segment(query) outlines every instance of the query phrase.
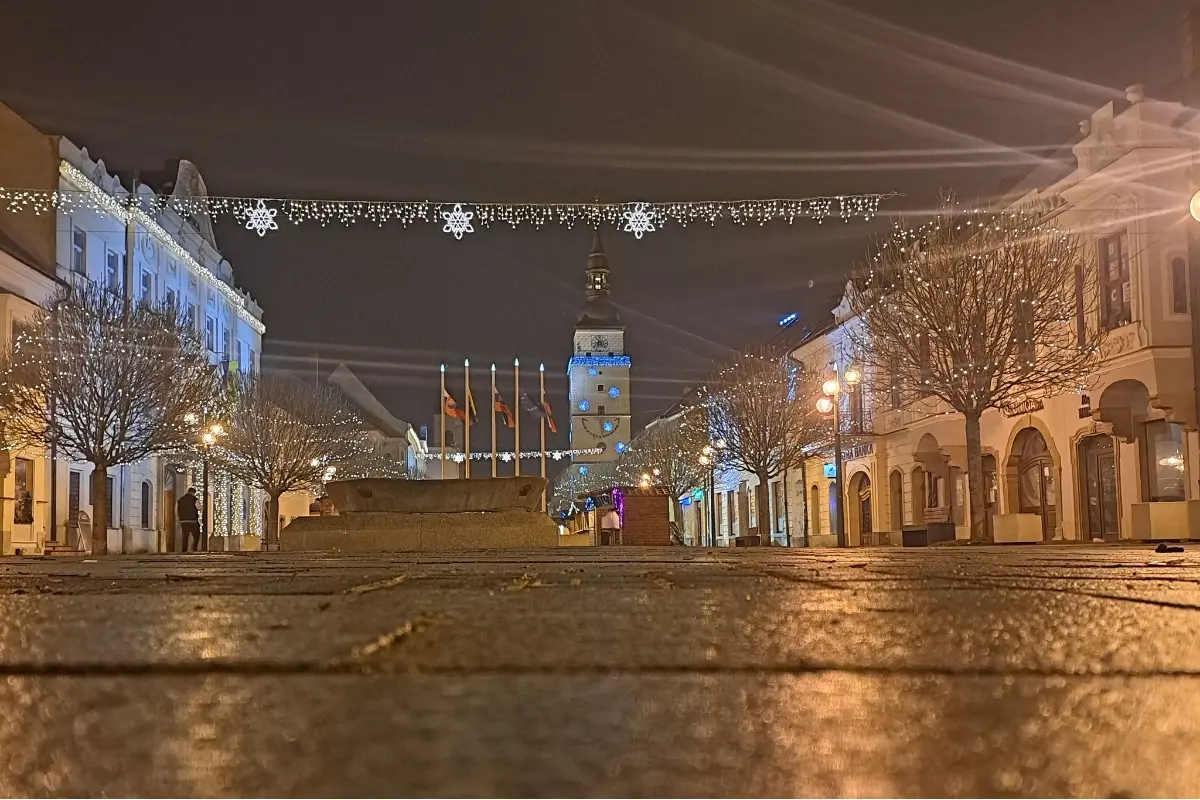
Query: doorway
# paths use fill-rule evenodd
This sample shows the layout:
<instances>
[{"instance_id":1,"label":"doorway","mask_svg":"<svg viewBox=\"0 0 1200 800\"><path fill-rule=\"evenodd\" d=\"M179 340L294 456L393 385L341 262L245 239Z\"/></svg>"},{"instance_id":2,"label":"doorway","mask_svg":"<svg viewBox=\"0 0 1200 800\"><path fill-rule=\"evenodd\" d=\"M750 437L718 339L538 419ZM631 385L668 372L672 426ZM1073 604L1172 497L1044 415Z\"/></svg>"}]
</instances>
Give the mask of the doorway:
<instances>
[{"instance_id":1,"label":"doorway","mask_svg":"<svg viewBox=\"0 0 1200 800\"><path fill-rule=\"evenodd\" d=\"M994 541L994 518L998 504L999 489L997 471L997 460L994 454L984 454L982 458L982 466L985 508L984 515L987 537L987 541Z\"/></svg>"},{"instance_id":2,"label":"doorway","mask_svg":"<svg viewBox=\"0 0 1200 800\"><path fill-rule=\"evenodd\" d=\"M869 476L861 471L851 478L849 486L848 507L852 520L852 531L857 537L857 544L864 546L874 545L871 506L871 484Z\"/></svg>"},{"instance_id":3,"label":"doorway","mask_svg":"<svg viewBox=\"0 0 1200 800\"><path fill-rule=\"evenodd\" d=\"M1107 435L1093 435L1082 439L1078 446L1080 469L1080 494L1086 504L1085 518L1088 536L1091 540L1117 541L1120 537L1115 450L1112 437Z\"/></svg>"},{"instance_id":4,"label":"doorway","mask_svg":"<svg viewBox=\"0 0 1200 800\"><path fill-rule=\"evenodd\" d=\"M1036 514L1040 517L1043 540L1052 540L1057 526L1057 494L1054 478L1054 462L1045 439L1038 429L1030 427L1020 431L1014 440L1012 453L1009 459L1009 475L1016 477L1016 509L1021 513Z\"/></svg>"}]
</instances>

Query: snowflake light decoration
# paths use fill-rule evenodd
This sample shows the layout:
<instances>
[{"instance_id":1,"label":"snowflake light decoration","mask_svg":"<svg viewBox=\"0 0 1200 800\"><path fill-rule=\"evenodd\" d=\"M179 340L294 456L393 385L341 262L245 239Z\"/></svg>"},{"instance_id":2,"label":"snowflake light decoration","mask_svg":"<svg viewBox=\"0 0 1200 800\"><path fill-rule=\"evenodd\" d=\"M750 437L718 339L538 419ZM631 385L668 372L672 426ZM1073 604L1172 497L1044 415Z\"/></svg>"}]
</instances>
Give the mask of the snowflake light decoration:
<instances>
[{"instance_id":1,"label":"snowflake light decoration","mask_svg":"<svg viewBox=\"0 0 1200 800\"><path fill-rule=\"evenodd\" d=\"M580 400L577 407L582 412L586 412L590 407L590 401L585 398L585 399Z\"/></svg>"},{"instance_id":2,"label":"snowflake light decoration","mask_svg":"<svg viewBox=\"0 0 1200 800\"><path fill-rule=\"evenodd\" d=\"M451 234L460 241L465 233L473 233L474 231L471 221L475 213L462 210L462 204L455 203L452 212L443 212L442 216L445 221L442 231Z\"/></svg>"},{"instance_id":3,"label":"snowflake light decoration","mask_svg":"<svg viewBox=\"0 0 1200 800\"><path fill-rule=\"evenodd\" d=\"M508 452L500 454L500 458L502 461L507 463L513 459L513 454Z\"/></svg>"},{"instance_id":4,"label":"snowflake light decoration","mask_svg":"<svg viewBox=\"0 0 1200 800\"><path fill-rule=\"evenodd\" d=\"M605 421L603 424L603 430L607 433L611 433L614 429L614 424L610 421Z\"/></svg>"},{"instance_id":5,"label":"snowflake light decoration","mask_svg":"<svg viewBox=\"0 0 1200 800\"><path fill-rule=\"evenodd\" d=\"M611 398L615 399L619 397L621 393L619 387L614 386L609 389L608 393Z\"/></svg>"},{"instance_id":6,"label":"snowflake light decoration","mask_svg":"<svg viewBox=\"0 0 1200 800\"><path fill-rule=\"evenodd\" d=\"M624 442L617 442L614 448L617 453L624 453L627 447Z\"/></svg>"},{"instance_id":7,"label":"snowflake light decoration","mask_svg":"<svg viewBox=\"0 0 1200 800\"><path fill-rule=\"evenodd\" d=\"M623 212L622 217L626 222L623 231L633 233L635 237L640 240L645 233L655 231L654 219L655 213L649 207L649 203L635 203L633 208Z\"/></svg>"},{"instance_id":8,"label":"snowflake light decoration","mask_svg":"<svg viewBox=\"0 0 1200 800\"><path fill-rule=\"evenodd\" d=\"M277 209L267 207L264 200L258 199L257 205L247 210L247 218L245 226L246 230L253 230L262 238L268 230L278 230L279 226L275 220Z\"/></svg>"}]
</instances>

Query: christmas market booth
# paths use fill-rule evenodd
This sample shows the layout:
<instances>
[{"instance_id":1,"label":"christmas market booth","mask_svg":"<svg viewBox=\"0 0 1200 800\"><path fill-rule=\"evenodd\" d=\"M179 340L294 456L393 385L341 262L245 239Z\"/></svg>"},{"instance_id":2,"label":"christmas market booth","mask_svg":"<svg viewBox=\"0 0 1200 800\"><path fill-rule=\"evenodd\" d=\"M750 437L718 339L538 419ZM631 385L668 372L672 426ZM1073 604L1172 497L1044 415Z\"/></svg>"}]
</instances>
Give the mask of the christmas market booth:
<instances>
[{"instance_id":1,"label":"christmas market booth","mask_svg":"<svg viewBox=\"0 0 1200 800\"><path fill-rule=\"evenodd\" d=\"M573 532L590 532L596 545L655 546L668 546L672 544L669 514L670 500L669 491L661 487L638 487L619 486L598 491L579 496L582 505L567 523Z\"/></svg>"}]
</instances>

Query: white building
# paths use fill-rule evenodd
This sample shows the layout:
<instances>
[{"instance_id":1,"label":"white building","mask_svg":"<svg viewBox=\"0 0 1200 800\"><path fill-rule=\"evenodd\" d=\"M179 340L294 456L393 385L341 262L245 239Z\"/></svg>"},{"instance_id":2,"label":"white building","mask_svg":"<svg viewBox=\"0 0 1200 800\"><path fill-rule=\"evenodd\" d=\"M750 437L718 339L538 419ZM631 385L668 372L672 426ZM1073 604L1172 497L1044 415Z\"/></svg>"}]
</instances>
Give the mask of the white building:
<instances>
[{"instance_id":1,"label":"white building","mask_svg":"<svg viewBox=\"0 0 1200 800\"><path fill-rule=\"evenodd\" d=\"M138 185L139 207L129 212L129 189L98 160L63 137L43 135L8 108L0 104L0 185L24 189L58 190L87 201L85 209L38 216L30 212L0 213L0 232L27 257L26 264L48 279L62 284L90 280L140 300L177 305L193 322L215 362L231 370L256 371L264 329L261 308L234 284L233 269L217 249L209 218L184 219L170 211L146 213L155 190L143 184ZM110 552L148 552L179 549L174 513L175 498L191 483L200 487L197 469L185 480L179 469L182 460L162 457L109 469L111 512L107 525ZM34 526L28 552L62 549L88 539L75 534L77 520L94 525L88 493L91 465L60 462L56 471L39 459L34 470L35 506L45 505L44 523ZM210 527L214 537L260 534L263 516L261 494L217 475L210 482ZM184 197L205 195L204 183L193 165L180 161L170 193ZM28 298L29 311L53 292ZM5 538L5 553L18 545Z\"/></svg>"}]
</instances>

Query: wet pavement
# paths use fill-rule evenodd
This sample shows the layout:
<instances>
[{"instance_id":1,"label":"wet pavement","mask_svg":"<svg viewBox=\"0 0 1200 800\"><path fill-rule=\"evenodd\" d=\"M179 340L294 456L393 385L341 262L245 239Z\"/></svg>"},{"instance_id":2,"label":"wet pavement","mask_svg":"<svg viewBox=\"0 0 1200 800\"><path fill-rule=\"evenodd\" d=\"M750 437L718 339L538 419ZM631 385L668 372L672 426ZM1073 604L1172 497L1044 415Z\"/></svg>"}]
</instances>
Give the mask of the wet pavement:
<instances>
[{"instance_id":1,"label":"wet pavement","mask_svg":"<svg viewBox=\"0 0 1200 800\"><path fill-rule=\"evenodd\" d=\"M5 795L306 796L448 795L453 796L1198 796L1200 787L1200 546L1181 554L1156 554L1151 548L1038 547L833 550L568 549L542 552L348 556L256 554L0 560L0 793Z\"/></svg>"}]
</instances>

